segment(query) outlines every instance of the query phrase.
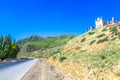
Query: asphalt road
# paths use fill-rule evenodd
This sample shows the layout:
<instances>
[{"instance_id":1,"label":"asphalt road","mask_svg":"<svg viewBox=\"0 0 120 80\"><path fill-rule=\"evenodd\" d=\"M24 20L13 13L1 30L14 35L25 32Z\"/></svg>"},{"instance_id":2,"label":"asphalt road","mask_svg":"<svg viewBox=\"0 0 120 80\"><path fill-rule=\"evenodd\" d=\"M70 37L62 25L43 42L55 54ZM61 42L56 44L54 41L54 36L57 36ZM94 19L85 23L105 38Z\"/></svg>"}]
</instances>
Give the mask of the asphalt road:
<instances>
[{"instance_id":1,"label":"asphalt road","mask_svg":"<svg viewBox=\"0 0 120 80\"><path fill-rule=\"evenodd\" d=\"M23 59L25 60L20 60L15 62L11 62L3 64L0 64L0 80L19 80L27 73L25 72L29 72L27 71L39 60L35 59Z\"/></svg>"}]
</instances>

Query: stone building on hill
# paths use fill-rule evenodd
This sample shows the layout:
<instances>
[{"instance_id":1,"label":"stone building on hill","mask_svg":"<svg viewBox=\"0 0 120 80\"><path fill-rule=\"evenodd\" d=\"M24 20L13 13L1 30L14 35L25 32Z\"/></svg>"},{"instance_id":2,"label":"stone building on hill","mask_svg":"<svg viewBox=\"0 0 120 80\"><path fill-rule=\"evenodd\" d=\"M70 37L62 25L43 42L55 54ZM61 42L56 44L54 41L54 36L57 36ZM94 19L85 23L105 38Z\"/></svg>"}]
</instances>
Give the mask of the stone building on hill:
<instances>
[{"instance_id":1,"label":"stone building on hill","mask_svg":"<svg viewBox=\"0 0 120 80\"><path fill-rule=\"evenodd\" d=\"M120 23L116 18L115 20L113 16L111 21L104 22L102 17L99 18L98 17L96 21L95 19L95 27L90 26L87 30L88 31L86 32L91 31L93 30L104 26L105 28L105 26L109 28L110 27L116 27L120 25Z\"/></svg>"},{"instance_id":2,"label":"stone building on hill","mask_svg":"<svg viewBox=\"0 0 120 80\"><path fill-rule=\"evenodd\" d=\"M96 20L95 21L96 28L102 27L106 25L108 27L115 27L119 25L120 23L119 21L114 19L114 18L113 16L111 21L107 21L106 24L103 20L103 18L99 18ZM105 24L104 25L104 23L105 23Z\"/></svg>"},{"instance_id":3,"label":"stone building on hill","mask_svg":"<svg viewBox=\"0 0 120 80\"><path fill-rule=\"evenodd\" d=\"M109 27L113 27L111 26L115 27L119 25L119 21L118 20L114 20L114 17L112 17L112 21L110 22L111 21L107 21L106 26Z\"/></svg>"},{"instance_id":4,"label":"stone building on hill","mask_svg":"<svg viewBox=\"0 0 120 80\"><path fill-rule=\"evenodd\" d=\"M96 28L98 28L104 26L103 18L101 17L102 18L97 18L97 20L95 20Z\"/></svg>"}]
</instances>

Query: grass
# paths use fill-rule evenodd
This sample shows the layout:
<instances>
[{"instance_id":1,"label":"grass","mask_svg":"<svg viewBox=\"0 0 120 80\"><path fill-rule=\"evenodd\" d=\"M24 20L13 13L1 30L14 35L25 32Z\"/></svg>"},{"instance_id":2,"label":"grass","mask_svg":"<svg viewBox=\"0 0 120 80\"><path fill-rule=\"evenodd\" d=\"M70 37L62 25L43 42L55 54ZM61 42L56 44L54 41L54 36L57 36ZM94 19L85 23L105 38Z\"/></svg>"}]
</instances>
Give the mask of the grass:
<instances>
[{"instance_id":1,"label":"grass","mask_svg":"<svg viewBox=\"0 0 120 80\"><path fill-rule=\"evenodd\" d=\"M86 60L88 64L88 65L93 66L99 68L111 68L111 67L114 63L116 61L120 59L119 56L120 58L120 47L117 46L119 46L118 42L116 42L120 36L120 35L118 35L116 36L111 38L111 32L113 32L113 33L117 31L118 31L117 34L120 31L115 29L117 28L115 27L114 27L109 30L108 30L105 28L100 28L100 29L89 32L83 36L78 37L74 39L73 41L70 42L72 43L66 44L69 46L67 47L71 49L71 50L67 52L61 54L61 53L56 54L52 57L55 59L59 60L62 58L60 57L65 57L65 61L76 60L81 60L85 62ZM76 51L74 51L74 46L73 44L75 44L75 47L78 46L82 47L78 50ZM86 42L84 43L74 43L74 41L75 40L76 41L82 40L80 41L82 42ZM89 49L96 49L94 50L90 50L90 54L89 51L88 53ZM102 43L106 42L108 42L104 45L105 44L102 45ZM101 45L96 45L99 44L101 44ZM118 43L117 44L117 45L114 44ZM93 36L88 36L91 35ZM93 44L96 43L97 43L97 44ZM103 31L105 32L102 32ZM90 46L91 45L93 46ZM114 48L115 47L117 48Z\"/></svg>"},{"instance_id":2,"label":"grass","mask_svg":"<svg viewBox=\"0 0 120 80\"><path fill-rule=\"evenodd\" d=\"M75 53L70 55L70 53L66 53L66 54L62 56L59 54L58 54L55 56L53 57L57 58L60 62L63 62L65 60L78 60L76 59L83 61L84 63L87 59L88 63L87 61L89 67L95 67L99 69L111 69L112 67L115 63L115 62L119 61L120 57L120 53L119 55L120 51L120 48L115 48L118 46L114 47L114 45L111 45L112 43L113 42L109 43L109 47L106 47L108 48L103 50L98 54L92 54L94 53L85 54L85 52Z\"/></svg>"},{"instance_id":3,"label":"grass","mask_svg":"<svg viewBox=\"0 0 120 80\"><path fill-rule=\"evenodd\" d=\"M87 63L92 67L95 67L103 69L103 68L106 69L111 69L114 64L120 60L120 53L119 55L120 51L120 47L117 47L120 45L118 45L113 41L109 41L109 42L105 49L101 50L102 51L98 54L91 54L87 57L91 60Z\"/></svg>"},{"instance_id":4,"label":"grass","mask_svg":"<svg viewBox=\"0 0 120 80\"><path fill-rule=\"evenodd\" d=\"M59 60L59 59L61 55L62 54L58 53L51 56L53 59Z\"/></svg>"},{"instance_id":5,"label":"grass","mask_svg":"<svg viewBox=\"0 0 120 80\"><path fill-rule=\"evenodd\" d=\"M91 61L89 63L90 65L98 68L112 68L112 64L113 66L114 62L117 62L120 58L120 53L119 55L120 50L115 51L114 49L114 51L110 51L110 52L105 51L104 53L104 50L101 54L93 55L90 57Z\"/></svg>"},{"instance_id":6,"label":"grass","mask_svg":"<svg viewBox=\"0 0 120 80\"><path fill-rule=\"evenodd\" d=\"M75 53L73 54L69 56L68 56L67 60L76 60L77 59L82 55L80 54Z\"/></svg>"}]
</instances>

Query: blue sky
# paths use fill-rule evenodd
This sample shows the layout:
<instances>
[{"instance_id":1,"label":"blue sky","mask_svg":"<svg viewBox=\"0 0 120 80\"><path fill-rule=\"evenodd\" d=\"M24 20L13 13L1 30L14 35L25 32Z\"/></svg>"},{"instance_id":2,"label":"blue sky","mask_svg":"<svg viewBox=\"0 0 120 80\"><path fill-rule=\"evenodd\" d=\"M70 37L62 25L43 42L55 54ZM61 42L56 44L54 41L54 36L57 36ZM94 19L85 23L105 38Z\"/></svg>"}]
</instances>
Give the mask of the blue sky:
<instances>
[{"instance_id":1,"label":"blue sky","mask_svg":"<svg viewBox=\"0 0 120 80\"><path fill-rule=\"evenodd\" d=\"M0 33L1 35L5 35L9 33L11 34L13 38L18 39L19 39L32 35L37 34L43 36L54 36L62 34L76 34L78 35L83 33L86 32L87 28L90 26L95 26L95 24L94 22L97 17L103 17L105 21L108 20L110 20L112 16L113 16L119 20L120 20L120 9L119 4L120 6L120 0L0 0Z\"/></svg>"}]
</instances>

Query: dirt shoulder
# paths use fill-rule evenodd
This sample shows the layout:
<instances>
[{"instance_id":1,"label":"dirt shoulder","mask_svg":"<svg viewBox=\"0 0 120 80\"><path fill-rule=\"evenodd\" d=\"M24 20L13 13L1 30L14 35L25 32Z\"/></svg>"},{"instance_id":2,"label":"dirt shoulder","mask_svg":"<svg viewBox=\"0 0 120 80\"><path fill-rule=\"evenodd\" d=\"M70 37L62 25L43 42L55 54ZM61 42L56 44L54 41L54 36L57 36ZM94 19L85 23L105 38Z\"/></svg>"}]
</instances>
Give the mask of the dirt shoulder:
<instances>
[{"instance_id":1,"label":"dirt shoulder","mask_svg":"<svg viewBox=\"0 0 120 80\"><path fill-rule=\"evenodd\" d=\"M37 60L39 61L34 65L33 66L26 74L21 80L63 80L64 76L59 72L56 70L56 68L46 61L44 60L39 59L41 60Z\"/></svg>"}]
</instances>

